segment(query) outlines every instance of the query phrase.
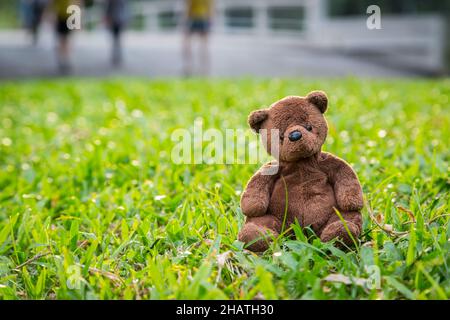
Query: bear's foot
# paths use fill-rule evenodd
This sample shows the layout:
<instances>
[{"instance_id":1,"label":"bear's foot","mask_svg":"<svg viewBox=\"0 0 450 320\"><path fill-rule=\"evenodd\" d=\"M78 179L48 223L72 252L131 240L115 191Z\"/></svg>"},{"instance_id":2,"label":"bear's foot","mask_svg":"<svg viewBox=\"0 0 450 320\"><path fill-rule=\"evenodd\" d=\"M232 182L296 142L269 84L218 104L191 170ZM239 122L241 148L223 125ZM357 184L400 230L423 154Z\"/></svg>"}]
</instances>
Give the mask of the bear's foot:
<instances>
[{"instance_id":1,"label":"bear's foot","mask_svg":"<svg viewBox=\"0 0 450 320\"><path fill-rule=\"evenodd\" d=\"M345 245L349 246L353 246L355 240L356 242L360 234L360 227L356 224L350 221L345 221L347 227L351 234L350 236L342 221L335 221L325 227L320 236L321 242L327 242L332 240L336 238L340 240L345 243Z\"/></svg>"},{"instance_id":2,"label":"bear's foot","mask_svg":"<svg viewBox=\"0 0 450 320\"><path fill-rule=\"evenodd\" d=\"M277 220L272 216L261 216L263 217L248 218L242 229L239 234L238 240L246 244L246 249L250 250L254 252L262 252L268 249L269 246L272 239L278 237L279 234L277 230L279 224Z\"/></svg>"}]
</instances>

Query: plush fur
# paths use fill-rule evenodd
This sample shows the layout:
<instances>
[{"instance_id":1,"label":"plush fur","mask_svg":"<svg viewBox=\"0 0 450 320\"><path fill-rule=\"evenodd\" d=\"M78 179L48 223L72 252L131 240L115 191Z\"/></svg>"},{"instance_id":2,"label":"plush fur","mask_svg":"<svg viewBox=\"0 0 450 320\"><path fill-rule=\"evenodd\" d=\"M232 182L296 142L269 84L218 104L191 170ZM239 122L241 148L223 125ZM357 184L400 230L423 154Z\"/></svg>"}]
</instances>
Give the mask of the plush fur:
<instances>
[{"instance_id":1,"label":"plush fur","mask_svg":"<svg viewBox=\"0 0 450 320\"><path fill-rule=\"evenodd\" d=\"M328 126L323 114L329 105L326 94L321 91L313 91L305 97L289 96L278 101L267 109L258 110L251 113L248 120L250 127L258 133L262 128L267 130L266 150L271 151L271 129L278 129L280 142L278 161L270 162L258 170L249 181L241 197L241 209L247 220L239 234L239 240L246 243L248 249L257 252L266 250L272 237L277 237L281 231L286 205L286 189L287 191L287 205L286 228L297 220L302 227L310 226L323 241L329 241L338 238L348 245L354 244L352 238L357 239L361 232L362 221L360 212L363 206L362 188L354 171L345 161L329 153L322 152L321 148L327 136ZM272 166L278 166L278 172L273 175L265 175L263 171ZM352 236L351 238L335 210L342 215ZM297 139L289 139L289 135L296 135Z\"/></svg>"}]
</instances>

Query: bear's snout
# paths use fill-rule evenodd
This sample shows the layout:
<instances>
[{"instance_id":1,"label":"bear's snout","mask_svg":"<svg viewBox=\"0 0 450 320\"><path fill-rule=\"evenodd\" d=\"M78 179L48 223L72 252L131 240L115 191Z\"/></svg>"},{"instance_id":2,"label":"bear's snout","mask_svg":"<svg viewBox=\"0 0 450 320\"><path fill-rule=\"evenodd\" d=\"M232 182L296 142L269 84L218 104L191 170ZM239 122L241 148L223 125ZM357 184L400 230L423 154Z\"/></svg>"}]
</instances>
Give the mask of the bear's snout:
<instances>
[{"instance_id":1,"label":"bear's snout","mask_svg":"<svg viewBox=\"0 0 450 320\"><path fill-rule=\"evenodd\" d=\"M301 139L302 138L302 134L301 131L297 130L290 132L288 136L288 137L291 142L297 141Z\"/></svg>"}]
</instances>

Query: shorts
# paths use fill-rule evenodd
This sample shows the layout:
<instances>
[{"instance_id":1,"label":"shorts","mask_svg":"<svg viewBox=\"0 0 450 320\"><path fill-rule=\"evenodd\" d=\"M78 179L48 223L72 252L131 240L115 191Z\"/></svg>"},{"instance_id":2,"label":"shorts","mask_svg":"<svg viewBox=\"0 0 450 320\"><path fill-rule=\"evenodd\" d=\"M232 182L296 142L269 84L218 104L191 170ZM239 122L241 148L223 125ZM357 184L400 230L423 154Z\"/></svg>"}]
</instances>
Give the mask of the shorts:
<instances>
[{"instance_id":1,"label":"shorts","mask_svg":"<svg viewBox=\"0 0 450 320\"><path fill-rule=\"evenodd\" d=\"M56 31L58 35L62 37L66 37L70 32L71 31L67 26L67 21L66 19L58 18L56 24Z\"/></svg>"},{"instance_id":2,"label":"shorts","mask_svg":"<svg viewBox=\"0 0 450 320\"><path fill-rule=\"evenodd\" d=\"M189 32L194 33L207 33L209 32L210 24L208 20L206 19L193 19L188 22L188 26Z\"/></svg>"}]
</instances>

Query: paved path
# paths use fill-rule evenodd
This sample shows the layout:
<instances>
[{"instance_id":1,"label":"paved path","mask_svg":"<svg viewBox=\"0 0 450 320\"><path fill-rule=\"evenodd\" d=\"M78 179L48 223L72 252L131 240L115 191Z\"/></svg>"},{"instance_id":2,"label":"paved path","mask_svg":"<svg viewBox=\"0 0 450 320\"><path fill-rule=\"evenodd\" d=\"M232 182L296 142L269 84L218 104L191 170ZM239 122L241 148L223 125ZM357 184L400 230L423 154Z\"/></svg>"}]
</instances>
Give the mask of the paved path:
<instances>
[{"instance_id":1,"label":"paved path","mask_svg":"<svg viewBox=\"0 0 450 320\"><path fill-rule=\"evenodd\" d=\"M212 36L210 50L212 59L210 75L214 77L228 77L252 75L266 77L336 77L352 75L366 77L398 77L417 76L412 72L405 70L396 70L390 67L379 65L369 61L336 53L316 50L302 46L300 42L281 40L263 40L246 36L236 35L220 36ZM125 53L125 64L119 69L111 69L109 62L110 37L105 31L81 32L73 35L73 65L72 76L105 76L124 75L154 77L176 77L182 75L181 52L181 36L177 34L152 34L133 32L126 33L124 41ZM41 33L40 42L34 47L30 45L26 34L21 31L0 31L0 79L47 77L58 76L54 55L54 36L50 29L44 29Z\"/></svg>"}]
</instances>

